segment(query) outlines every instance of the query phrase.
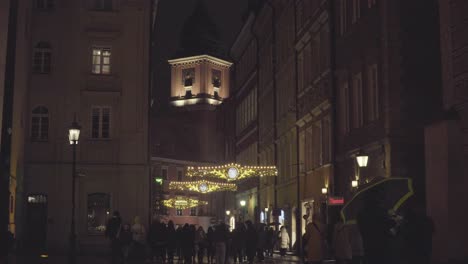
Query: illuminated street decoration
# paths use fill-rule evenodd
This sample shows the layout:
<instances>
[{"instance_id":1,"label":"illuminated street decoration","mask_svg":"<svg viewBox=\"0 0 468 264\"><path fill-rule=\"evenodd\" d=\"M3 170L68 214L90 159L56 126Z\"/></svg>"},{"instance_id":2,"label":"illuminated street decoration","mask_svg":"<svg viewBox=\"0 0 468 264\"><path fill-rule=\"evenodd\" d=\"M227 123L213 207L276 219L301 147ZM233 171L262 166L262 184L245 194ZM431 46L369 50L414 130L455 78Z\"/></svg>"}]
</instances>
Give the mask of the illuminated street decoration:
<instances>
[{"instance_id":1,"label":"illuminated street decoration","mask_svg":"<svg viewBox=\"0 0 468 264\"><path fill-rule=\"evenodd\" d=\"M231 163L233 164L229 164L218 166L211 166L189 167L187 169L187 177L209 177L218 178L230 181L239 180L248 178L252 177L277 176L277 170L275 166L244 166L237 164Z\"/></svg>"},{"instance_id":2,"label":"illuminated street decoration","mask_svg":"<svg viewBox=\"0 0 468 264\"><path fill-rule=\"evenodd\" d=\"M202 193L207 193L221 191L236 191L238 187L234 184L228 183L224 183L202 180L198 181L174 182L169 182L169 189L172 190L190 191Z\"/></svg>"},{"instance_id":3,"label":"illuminated street decoration","mask_svg":"<svg viewBox=\"0 0 468 264\"><path fill-rule=\"evenodd\" d=\"M186 209L209 204L207 203L209 202L183 196L176 196L176 197L164 200L163 202L164 206L172 208L181 209Z\"/></svg>"}]
</instances>

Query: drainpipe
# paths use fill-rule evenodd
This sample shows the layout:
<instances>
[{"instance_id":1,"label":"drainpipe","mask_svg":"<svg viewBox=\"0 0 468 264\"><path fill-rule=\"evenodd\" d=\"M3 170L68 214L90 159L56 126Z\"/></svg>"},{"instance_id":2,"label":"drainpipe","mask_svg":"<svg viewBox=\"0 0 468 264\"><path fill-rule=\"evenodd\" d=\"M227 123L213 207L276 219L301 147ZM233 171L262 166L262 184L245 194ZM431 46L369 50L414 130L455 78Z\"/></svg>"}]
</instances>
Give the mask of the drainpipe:
<instances>
[{"instance_id":1,"label":"drainpipe","mask_svg":"<svg viewBox=\"0 0 468 264\"><path fill-rule=\"evenodd\" d=\"M271 8L272 12L272 25L271 23L272 29L272 62L273 84L273 113L274 117L273 119L274 125L273 129L274 133L274 161L276 167L278 163L278 148L276 140L278 135L277 128L277 92L276 75L275 77L276 71L276 33L275 29L276 21L276 12L271 0L266 1L267 5ZM274 212L278 214L278 202L277 191L278 179L279 175L276 175L274 182ZM277 215L274 217L275 223L277 223L279 219ZM278 224L275 225L276 231L280 230Z\"/></svg>"}]
</instances>

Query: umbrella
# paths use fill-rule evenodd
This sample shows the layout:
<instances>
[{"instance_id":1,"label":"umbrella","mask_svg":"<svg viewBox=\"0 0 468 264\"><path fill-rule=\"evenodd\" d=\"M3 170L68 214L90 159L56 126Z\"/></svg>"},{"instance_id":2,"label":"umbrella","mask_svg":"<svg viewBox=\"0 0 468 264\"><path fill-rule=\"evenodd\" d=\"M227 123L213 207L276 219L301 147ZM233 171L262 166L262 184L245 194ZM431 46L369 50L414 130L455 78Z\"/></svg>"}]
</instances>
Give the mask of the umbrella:
<instances>
[{"instance_id":1,"label":"umbrella","mask_svg":"<svg viewBox=\"0 0 468 264\"><path fill-rule=\"evenodd\" d=\"M344 205L341 211L341 216L345 224L355 224L356 222L357 216L364 208L366 204L378 205L378 206L382 207L390 212L396 212L400 207L413 193L412 180L408 178L381 178L373 182L367 184L359 189L355 195Z\"/></svg>"}]
</instances>

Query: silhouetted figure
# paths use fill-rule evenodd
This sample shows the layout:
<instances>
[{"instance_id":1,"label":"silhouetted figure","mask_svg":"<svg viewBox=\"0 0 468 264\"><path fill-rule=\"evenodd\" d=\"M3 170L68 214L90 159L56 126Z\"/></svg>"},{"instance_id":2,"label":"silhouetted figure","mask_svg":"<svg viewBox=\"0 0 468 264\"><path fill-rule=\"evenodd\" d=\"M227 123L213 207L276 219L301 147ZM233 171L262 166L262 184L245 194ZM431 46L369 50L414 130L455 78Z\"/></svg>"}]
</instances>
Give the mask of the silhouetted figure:
<instances>
[{"instance_id":1,"label":"silhouetted figure","mask_svg":"<svg viewBox=\"0 0 468 264\"><path fill-rule=\"evenodd\" d=\"M214 231L212 227L209 227L207 231L207 253L208 262L209 264L213 263L213 260L215 256L215 248L214 235Z\"/></svg>"},{"instance_id":2,"label":"silhouetted figure","mask_svg":"<svg viewBox=\"0 0 468 264\"><path fill-rule=\"evenodd\" d=\"M148 241L151 249L151 258L152 260L156 259L156 261L161 261L165 262L166 258L166 252L165 250L167 242L167 237L166 228L165 224L160 222L159 218L154 218L149 231Z\"/></svg>"},{"instance_id":3,"label":"silhouetted figure","mask_svg":"<svg viewBox=\"0 0 468 264\"><path fill-rule=\"evenodd\" d=\"M415 207L417 208L408 210L405 215L405 220L401 227L401 231L405 246L404 248L405 258L408 263L430 263L432 251L432 237L434 230L433 222L425 213L423 208L419 207Z\"/></svg>"},{"instance_id":4,"label":"silhouetted figure","mask_svg":"<svg viewBox=\"0 0 468 264\"><path fill-rule=\"evenodd\" d=\"M216 260L216 264L224 264L226 259L226 244L229 236L229 232L227 227L224 223L220 223L220 224L216 226L214 233L215 250Z\"/></svg>"},{"instance_id":5,"label":"silhouetted figure","mask_svg":"<svg viewBox=\"0 0 468 264\"><path fill-rule=\"evenodd\" d=\"M260 223L257 227L257 257L259 261L263 261L265 259L264 254L264 253L266 246L267 234L265 228L266 228L264 224Z\"/></svg>"},{"instance_id":6,"label":"silhouetted figure","mask_svg":"<svg viewBox=\"0 0 468 264\"><path fill-rule=\"evenodd\" d=\"M195 242L197 246L197 255L198 263L203 263L204 253L207 246L207 240L205 231L204 231L202 226L199 226L196 232L195 237Z\"/></svg>"},{"instance_id":7,"label":"silhouetted figure","mask_svg":"<svg viewBox=\"0 0 468 264\"><path fill-rule=\"evenodd\" d=\"M175 229L174 224L172 220L171 219L168 223L167 228L167 253L168 263L173 263L174 259L174 257L177 247L177 240L178 236Z\"/></svg>"},{"instance_id":8,"label":"silhouetted figure","mask_svg":"<svg viewBox=\"0 0 468 264\"><path fill-rule=\"evenodd\" d=\"M120 232L119 238L122 249L123 254L124 262L127 262L129 257L129 253L131 248L132 242L133 241L132 236L131 227L129 223L125 223L122 227L122 228Z\"/></svg>"},{"instance_id":9,"label":"silhouetted figure","mask_svg":"<svg viewBox=\"0 0 468 264\"><path fill-rule=\"evenodd\" d=\"M9 254L13 248L14 244L14 235L8 230L1 234L0 235L0 263L3 263L8 264L8 258Z\"/></svg>"},{"instance_id":10,"label":"silhouetted figure","mask_svg":"<svg viewBox=\"0 0 468 264\"><path fill-rule=\"evenodd\" d=\"M106 226L105 236L110 240L111 256L111 263L116 264L120 264L122 257L122 252L120 243L119 238L119 236L121 228L121 219L120 214L118 211L114 211L112 216L110 220L109 218L107 225Z\"/></svg>"},{"instance_id":11,"label":"silhouetted figure","mask_svg":"<svg viewBox=\"0 0 468 264\"><path fill-rule=\"evenodd\" d=\"M237 223L235 228L232 233L232 249L234 258L234 262L237 262L238 259L240 263L241 262L243 261L243 251L245 243L245 226L241 223Z\"/></svg>"},{"instance_id":12,"label":"silhouetted figure","mask_svg":"<svg viewBox=\"0 0 468 264\"><path fill-rule=\"evenodd\" d=\"M246 239L245 243L247 259L248 263L253 263L256 251L257 245L257 239L258 239L256 230L251 221L249 220L247 221L246 222L246 232L245 239Z\"/></svg>"},{"instance_id":13,"label":"silhouetted figure","mask_svg":"<svg viewBox=\"0 0 468 264\"><path fill-rule=\"evenodd\" d=\"M389 248L392 237L390 230L394 225L394 223L388 214L386 209L381 206L382 196L383 194L376 189L365 192L364 203L363 210L358 215L357 221L363 240L366 263L369 264L384 264L389 263L389 259L392 259L388 248Z\"/></svg>"},{"instance_id":14,"label":"silhouetted figure","mask_svg":"<svg viewBox=\"0 0 468 264\"><path fill-rule=\"evenodd\" d=\"M267 229L266 236L266 255L272 257L273 255L273 251L275 243L276 243L275 232L273 228L274 227L271 227Z\"/></svg>"},{"instance_id":15,"label":"silhouetted figure","mask_svg":"<svg viewBox=\"0 0 468 264\"><path fill-rule=\"evenodd\" d=\"M193 253L194 239L194 234L188 224L185 224L182 230L181 239L181 248L184 261L185 264L191 264L192 262Z\"/></svg>"},{"instance_id":16,"label":"silhouetted figure","mask_svg":"<svg viewBox=\"0 0 468 264\"><path fill-rule=\"evenodd\" d=\"M326 229L325 225L320 222L320 215L314 214L312 217L312 222L306 225L306 233L304 234L303 241L305 245L306 251L306 257L307 263L321 263L325 256L326 248Z\"/></svg>"}]
</instances>

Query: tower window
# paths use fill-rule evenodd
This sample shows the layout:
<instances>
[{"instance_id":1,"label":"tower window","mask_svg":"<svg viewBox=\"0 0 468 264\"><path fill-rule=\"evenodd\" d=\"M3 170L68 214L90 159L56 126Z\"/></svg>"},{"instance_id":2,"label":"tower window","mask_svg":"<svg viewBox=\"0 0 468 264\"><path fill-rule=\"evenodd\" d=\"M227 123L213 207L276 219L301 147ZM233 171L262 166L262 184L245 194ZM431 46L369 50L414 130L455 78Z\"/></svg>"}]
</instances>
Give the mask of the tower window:
<instances>
[{"instance_id":1,"label":"tower window","mask_svg":"<svg viewBox=\"0 0 468 264\"><path fill-rule=\"evenodd\" d=\"M221 71L217 70L212 70L212 83L215 88L220 88L221 86Z\"/></svg>"}]
</instances>

